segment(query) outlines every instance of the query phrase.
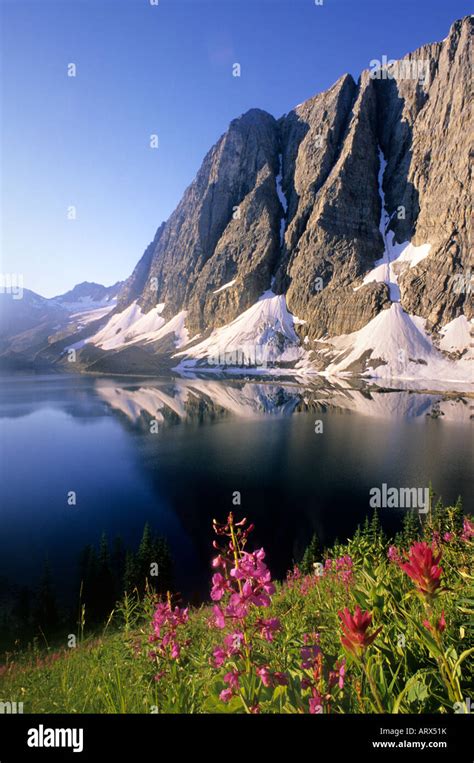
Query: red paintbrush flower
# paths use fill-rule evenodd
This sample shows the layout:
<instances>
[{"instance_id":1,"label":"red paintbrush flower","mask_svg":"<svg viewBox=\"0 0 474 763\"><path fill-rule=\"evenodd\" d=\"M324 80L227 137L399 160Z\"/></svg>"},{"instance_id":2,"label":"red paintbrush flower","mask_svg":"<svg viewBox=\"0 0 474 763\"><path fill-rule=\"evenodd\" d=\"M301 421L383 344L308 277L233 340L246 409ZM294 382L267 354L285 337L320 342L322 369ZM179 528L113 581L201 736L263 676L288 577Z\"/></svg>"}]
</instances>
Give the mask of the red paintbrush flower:
<instances>
[{"instance_id":1,"label":"red paintbrush flower","mask_svg":"<svg viewBox=\"0 0 474 763\"><path fill-rule=\"evenodd\" d=\"M372 644L375 639L382 629L382 626L369 635L367 631L372 621L372 616L370 612L363 612L357 604L353 616L347 607L343 611L338 613L342 623L343 635L340 640L344 647L356 657L360 657L365 649Z\"/></svg>"},{"instance_id":2,"label":"red paintbrush flower","mask_svg":"<svg viewBox=\"0 0 474 763\"><path fill-rule=\"evenodd\" d=\"M414 582L419 592L424 596L430 598L434 596L440 585L440 578L443 571L439 564L442 554L433 547L424 542L417 542L409 550L409 559L405 562L399 562L400 568L405 571Z\"/></svg>"}]
</instances>

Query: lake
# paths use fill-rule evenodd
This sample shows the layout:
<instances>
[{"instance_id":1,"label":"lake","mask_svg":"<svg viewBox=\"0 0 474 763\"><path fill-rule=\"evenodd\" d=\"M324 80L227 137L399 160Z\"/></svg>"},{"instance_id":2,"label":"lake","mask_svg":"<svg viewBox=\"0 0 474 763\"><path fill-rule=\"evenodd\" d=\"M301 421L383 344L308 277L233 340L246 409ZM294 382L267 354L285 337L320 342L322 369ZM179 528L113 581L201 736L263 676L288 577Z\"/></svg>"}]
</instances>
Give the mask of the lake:
<instances>
[{"instance_id":1,"label":"lake","mask_svg":"<svg viewBox=\"0 0 474 763\"><path fill-rule=\"evenodd\" d=\"M424 394L408 390L388 391L362 385L330 384L325 378L310 384L275 381L229 381L209 379L164 380L53 375L1 377L0 384L0 471L2 483L0 550L1 591L17 585L35 586L47 555L59 595L69 600L78 594L78 554L87 543L97 543L104 531L111 540L120 535L126 545L137 545L146 521L169 541L175 562L177 584L184 597L194 600L207 593L213 518L223 519L231 508L255 522L254 542L265 546L273 575L281 577L301 555L315 530L325 544L348 537L371 511L368 491L383 484L396 487L431 487L448 503L462 495L465 510L474 511L470 489L472 402L467 396L445 400L441 394ZM383 525L391 532L399 528L404 509L381 508ZM232 504L236 491L241 495L241 507ZM75 505L67 501L74 491Z\"/></svg>"}]
</instances>

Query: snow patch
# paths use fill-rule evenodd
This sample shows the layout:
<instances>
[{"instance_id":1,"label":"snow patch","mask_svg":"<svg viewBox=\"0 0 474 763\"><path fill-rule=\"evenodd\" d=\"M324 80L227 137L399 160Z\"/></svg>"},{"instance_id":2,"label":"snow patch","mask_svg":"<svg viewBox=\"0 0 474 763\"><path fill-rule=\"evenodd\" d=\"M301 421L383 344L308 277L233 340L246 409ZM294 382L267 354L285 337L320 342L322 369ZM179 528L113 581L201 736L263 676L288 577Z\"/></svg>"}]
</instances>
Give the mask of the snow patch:
<instances>
[{"instance_id":1,"label":"snow patch","mask_svg":"<svg viewBox=\"0 0 474 763\"><path fill-rule=\"evenodd\" d=\"M447 352L456 352L463 353L467 350L467 355L472 359L474 355L472 348L472 331L473 329L472 322L468 321L464 315L460 315L441 328L440 333L442 337L439 343L439 348Z\"/></svg>"},{"instance_id":2,"label":"snow patch","mask_svg":"<svg viewBox=\"0 0 474 763\"><path fill-rule=\"evenodd\" d=\"M285 195L282 188L282 155L280 152L279 157L279 172L275 179L276 181L276 189L277 195L282 206L284 211L284 215L280 221L280 249L283 245L286 224L286 220L285 220L288 209L288 203Z\"/></svg>"},{"instance_id":3,"label":"snow patch","mask_svg":"<svg viewBox=\"0 0 474 763\"><path fill-rule=\"evenodd\" d=\"M417 246L408 241L398 244L394 243L395 233L388 229L392 217L388 213L385 203L385 195L383 189L383 180L387 163L382 151L379 146L379 156L380 166L378 176L378 188L381 201L381 214L379 228L384 244L384 251L382 257L375 262L375 267L366 274L361 285L353 289L357 292L362 286L372 282L379 282L386 283L389 289L389 296L392 302L400 302L400 291L398 283L398 276L402 265L413 267L423 260L430 252L431 244L427 243Z\"/></svg>"},{"instance_id":4,"label":"snow patch","mask_svg":"<svg viewBox=\"0 0 474 763\"><path fill-rule=\"evenodd\" d=\"M234 285L236 281L236 279L233 279L216 290L213 291L214 294L216 294Z\"/></svg>"},{"instance_id":5,"label":"snow patch","mask_svg":"<svg viewBox=\"0 0 474 763\"><path fill-rule=\"evenodd\" d=\"M196 360L204 361L204 365L211 365L213 370L220 370L222 366L231 373L229 366L252 365L252 374L255 370L254 366L260 366L263 373L271 370L266 368L268 363L300 363L306 358L306 353L301 346L294 327L298 320L287 310L285 295L276 295L271 291L266 291L258 301L230 323L213 331L209 337L198 344L175 356L184 358L177 370L196 366ZM232 357L226 358L237 354L240 362L233 362Z\"/></svg>"},{"instance_id":6,"label":"snow patch","mask_svg":"<svg viewBox=\"0 0 474 763\"><path fill-rule=\"evenodd\" d=\"M425 329L425 319L406 313L398 303L393 303L389 309L383 310L363 328L353 333L332 338L321 344L328 345L327 349L321 352L332 360L327 367L325 373L330 374L351 373L354 365L363 363L362 374L376 378L421 379L430 380L442 379L455 382L468 382L472 380L472 371L467 362L461 361L455 363L444 356L433 344Z\"/></svg>"},{"instance_id":7,"label":"snow patch","mask_svg":"<svg viewBox=\"0 0 474 763\"><path fill-rule=\"evenodd\" d=\"M104 350L110 350L117 349L126 345L142 342L146 343L156 341L171 333L175 334L176 339L175 346L179 347L188 342L188 332L185 326L186 311L182 311L168 321L161 315L166 304L161 303L147 313L143 313L138 304L134 302L122 312L112 316L105 326L93 336L85 341L97 346Z\"/></svg>"}]
</instances>

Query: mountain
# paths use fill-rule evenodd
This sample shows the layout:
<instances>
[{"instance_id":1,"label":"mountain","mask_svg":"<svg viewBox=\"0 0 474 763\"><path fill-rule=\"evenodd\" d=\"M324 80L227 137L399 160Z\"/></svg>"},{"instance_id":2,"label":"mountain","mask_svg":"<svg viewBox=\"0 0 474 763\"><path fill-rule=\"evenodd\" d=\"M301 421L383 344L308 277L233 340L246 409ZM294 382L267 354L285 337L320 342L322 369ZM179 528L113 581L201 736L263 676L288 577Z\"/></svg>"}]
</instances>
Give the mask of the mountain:
<instances>
[{"instance_id":1,"label":"mountain","mask_svg":"<svg viewBox=\"0 0 474 763\"><path fill-rule=\"evenodd\" d=\"M16 294L6 291L0 292L0 365L4 368L22 369L32 367L49 367L69 342L71 335L77 335L84 331L90 336L91 329L98 329L108 313L115 308L118 293L123 283L108 287L95 283L83 282L64 294L51 298L45 298L29 289L23 289ZM61 337L64 341L61 348Z\"/></svg>"},{"instance_id":2,"label":"mountain","mask_svg":"<svg viewBox=\"0 0 474 763\"><path fill-rule=\"evenodd\" d=\"M114 306L123 283L119 281L113 285L108 287L92 282L84 281L65 293L54 297L51 301L62 306L71 311L80 310L96 309L101 307Z\"/></svg>"},{"instance_id":3,"label":"mountain","mask_svg":"<svg viewBox=\"0 0 474 763\"><path fill-rule=\"evenodd\" d=\"M50 331L53 324L59 324L66 319L68 315L66 311L61 305L53 303L49 300L28 289L22 289L21 294L14 295L7 292L0 292L0 343L15 335L33 329L39 330L43 327Z\"/></svg>"},{"instance_id":4,"label":"mountain","mask_svg":"<svg viewBox=\"0 0 474 763\"><path fill-rule=\"evenodd\" d=\"M330 89L307 100L279 119L256 108L236 119L205 157L201 168L168 221L163 222L132 273L118 291L116 308L99 329L71 342L78 350L78 368L89 371L148 372L174 368L185 374L210 372L276 374L358 374L384 378L443 379L457 384L470 380L471 278L469 255L470 99L472 16L454 22L445 41L427 44L398 61L370 65L356 82L346 73Z\"/></svg>"}]
</instances>

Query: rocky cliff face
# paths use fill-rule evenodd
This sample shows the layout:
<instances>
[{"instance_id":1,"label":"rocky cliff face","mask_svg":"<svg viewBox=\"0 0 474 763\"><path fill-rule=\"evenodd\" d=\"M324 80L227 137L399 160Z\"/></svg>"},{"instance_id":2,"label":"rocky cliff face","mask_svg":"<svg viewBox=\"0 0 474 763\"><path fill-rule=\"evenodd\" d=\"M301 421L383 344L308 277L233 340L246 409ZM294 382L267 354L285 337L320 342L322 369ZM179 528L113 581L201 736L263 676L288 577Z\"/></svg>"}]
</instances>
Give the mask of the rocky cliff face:
<instances>
[{"instance_id":1,"label":"rocky cliff face","mask_svg":"<svg viewBox=\"0 0 474 763\"><path fill-rule=\"evenodd\" d=\"M424 83L401 79L396 72L393 80L376 82L379 104L381 145L388 160L385 187L389 210L401 204L407 208L406 221L394 219L392 226L398 240L412 239L415 244L431 243L430 255L415 267L406 269L400 277L401 303L406 310L426 318L430 327L439 327L464 312L468 318L472 317L472 301L470 297L470 258L471 170L469 158L472 147L472 134L469 127L472 122L472 23L472 17L454 23L445 41L425 46L405 58L404 63L422 59L428 62L428 75Z\"/></svg>"},{"instance_id":2,"label":"rocky cliff face","mask_svg":"<svg viewBox=\"0 0 474 763\"><path fill-rule=\"evenodd\" d=\"M270 277L279 256L279 217L282 213L276 191L275 178L278 171L278 130L275 118L255 108L232 122L228 130L206 156L196 178L186 191L181 202L166 224L162 225L125 287L120 297L120 307L127 306L134 298L145 311L160 303L165 303L165 316L171 317L184 307L188 310L188 323L192 333L226 322L250 306L270 283ZM216 293L219 288L232 280L236 287Z\"/></svg>"},{"instance_id":3,"label":"rocky cliff face","mask_svg":"<svg viewBox=\"0 0 474 763\"><path fill-rule=\"evenodd\" d=\"M114 349L114 364L119 363L121 348L133 344L134 358L169 353L178 346L182 355L201 359L216 344L233 351L235 342L271 343L272 358L279 347L283 356L302 359L294 344L299 343L313 367L365 371L377 365L393 365L396 350L406 352L406 364L430 367L441 374L440 351L463 358L468 350L468 319L472 317L469 236L470 202L470 99L472 16L454 23L445 41L424 46L399 61L364 71L356 84L350 75L343 75L327 92L319 93L279 119L255 108L234 121L205 158L199 172L168 221L163 223L121 291L110 323L88 342L103 351L99 359L104 366L103 352ZM257 306L263 294L266 304Z\"/></svg>"},{"instance_id":4,"label":"rocky cliff face","mask_svg":"<svg viewBox=\"0 0 474 763\"><path fill-rule=\"evenodd\" d=\"M277 121L257 108L235 120L206 157L197 176L168 222L162 225L120 295L121 308L136 299L145 312L158 303L165 303L165 317L186 308L191 335L228 323L256 301L272 280L276 293L286 293L288 308L307 323L306 332L310 339L358 330L390 304L388 284L374 281L354 290L354 286L383 254L384 246L379 228L381 201L378 187L379 147L388 161L382 184L395 242L431 243L430 255L414 267L400 267L401 304L407 311L426 318L431 329L441 326L463 312L470 316L471 306L463 280L468 270L469 168L469 102L472 19L455 22L445 42L426 45L378 74L365 70L357 84L346 74L330 89L305 102ZM276 177L281 172L280 194ZM279 237L284 217L284 236Z\"/></svg>"}]
</instances>

